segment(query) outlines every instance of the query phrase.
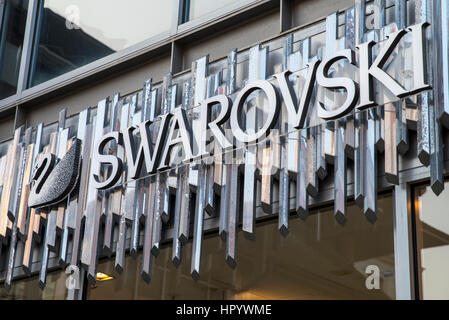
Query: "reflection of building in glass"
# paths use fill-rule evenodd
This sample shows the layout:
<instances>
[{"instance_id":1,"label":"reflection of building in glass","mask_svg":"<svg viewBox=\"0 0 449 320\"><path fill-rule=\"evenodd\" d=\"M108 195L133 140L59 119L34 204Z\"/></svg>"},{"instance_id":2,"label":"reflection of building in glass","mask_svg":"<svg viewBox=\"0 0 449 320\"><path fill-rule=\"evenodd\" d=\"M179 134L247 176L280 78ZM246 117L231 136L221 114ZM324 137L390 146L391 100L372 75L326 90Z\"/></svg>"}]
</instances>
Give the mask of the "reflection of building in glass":
<instances>
[{"instance_id":1,"label":"reflection of building in glass","mask_svg":"<svg viewBox=\"0 0 449 320\"><path fill-rule=\"evenodd\" d=\"M39 15L41 24L38 27L37 33L38 37L35 43L35 52L30 82L32 86L43 82L113 53L115 51L91 36L85 32L80 28L67 28L65 18L57 14L48 8L41 8Z\"/></svg>"},{"instance_id":2,"label":"reflection of building in glass","mask_svg":"<svg viewBox=\"0 0 449 320\"><path fill-rule=\"evenodd\" d=\"M27 14L28 0L12 0L10 1L6 1L3 14L0 9L0 99L12 95L16 93L17 84L22 51L26 20Z\"/></svg>"}]
</instances>

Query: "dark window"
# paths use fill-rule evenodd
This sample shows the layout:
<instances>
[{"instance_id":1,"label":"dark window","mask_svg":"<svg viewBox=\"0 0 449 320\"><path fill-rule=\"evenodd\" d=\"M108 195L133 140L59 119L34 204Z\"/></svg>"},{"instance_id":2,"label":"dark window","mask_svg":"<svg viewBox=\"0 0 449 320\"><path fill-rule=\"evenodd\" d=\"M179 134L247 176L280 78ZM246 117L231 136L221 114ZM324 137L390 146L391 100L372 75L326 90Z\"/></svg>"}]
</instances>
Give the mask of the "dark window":
<instances>
[{"instance_id":1,"label":"dark window","mask_svg":"<svg viewBox=\"0 0 449 320\"><path fill-rule=\"evenodd\" d=\"M415 239L416 243L417 281L418 279L419 297L422 299L449 299L449 216L447 213L447 206L449 199L449 190L445 188L439 196L436 196L429 186L419 186L414 189L415 198L414 201L414 223L416 227Z\"/></svg>"},{"instance_id":2,"label":"dark window","mask_svg":"<svg viewBox=\"0 0 449 320\"><path fill-rule=\"evenodd\" d=\"M136 0L131 2L102 0L91 1L55 0L42 0L40 4L36 28L30 77L28 86L34 86L116 52L168 31L172 27L173 14L177 0L160 1L154 0Z\"/></svg>"},{"instance_id":3,"label":"dark window","mask_svg":"<svg viewBox=\"0 0 449 320\"><path fill-rule=\"evenodd\" d=\"M0 11L0 29L1 33L0 38L0 100L16 93L21 59L27 14L28 4L28 0L7 0L4 6L3 15Z\"/></svg>"},{"instance_id":4,"label":"dark window","mask_svg":"<svg viewBox=\"0 0 449 320\"><path fill-rule=\"evenodd\" d=\"M239 2L238 0L222 0L218 1L202 0L183 0L183 4L180 19L180 23L184 23L198 18L223 8L228 7Z\"/></svg>"}]
</instances>

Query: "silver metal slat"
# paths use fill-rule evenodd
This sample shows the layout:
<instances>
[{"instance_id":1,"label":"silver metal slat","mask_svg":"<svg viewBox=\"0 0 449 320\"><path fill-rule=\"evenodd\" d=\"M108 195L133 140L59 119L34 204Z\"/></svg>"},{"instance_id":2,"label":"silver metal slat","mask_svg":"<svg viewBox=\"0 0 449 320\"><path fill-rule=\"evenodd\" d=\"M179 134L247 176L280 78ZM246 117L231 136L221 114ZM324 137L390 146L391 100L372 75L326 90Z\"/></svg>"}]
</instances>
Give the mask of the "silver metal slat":
<instances>
[{"instance_id":1,"label":"silver metal slat","mask_svg":"<svg viewBox=\"0 0 449 320\"><path fill-rule=\"evenodd\" d=\"M105 218L104 237L102 247L102 251L106 253L109 257L112 253L112 244L114 221L114 215L119 215L121 211L121 197L122 199L121 191L122 187L121 185L118 187L103 191L105 192ZM119 108L121 107L120 94L116 93L113 98L111 103L110 114L110 131L116 131L120 130L120 112ZM110 142L111 149L116 149L117 155L118 157L120 152L119 150L121 147L116 144L114 140ZM120 179L117 184L121 184Z\"/></svg>"},{"instance_id":2,"label":"silver metal slat","mask_svg":"<svg viewBox=\"0 0 449 320\"><path fill-rule=\"evenodd\" d=\"M394 103L396 110L397 136L396 140L397 144L398 152L403 155L408 151L409 147L408 130L406 120L406 100L404 99ZM395 0L395 21L399 30L407 27L407 0ZM403 78L402 73L398 71L396 74L399 79ZM406 68L405 67L404 62L402 62L402 69Z\"/></svg>"},{"instance_id":3,"label":"silver metal slat","mask_svg":"<svg viewBox=\"0 0 449 320\"><path fill-rule=\"evenodd\" d=\"M215 211L214 201L214 197L215 193L214 188L215 183L214 179L215 171L214 172L215 166L214 156L209 156L203 160L206 164L206 180L204 184L206 186L205 205L205 212L209 215L213 215ZM214 89L215 85L214 83L215 77L210 75L207 79L206 98L211 98L214 94ZM210 134L206 133L206 142L210 142ZM211 149L213 150L213 145ZM214 142L211 143L215 144Z\"/></svg>"},{"instance_id":4,"label":"silver metal slat","mask_svg":"<svg viewBox=\"0 0 449 320\"><path fill-rule=\"evenodd\" d=\"M186 169L187 171L186 165L181 165L178 169L178 175L176 192L176 196L174 214L173 240L172 241L172 261L175 267L179 267L182 260L181 251L182 247L181 243L178 237L180 227L180 223L182 200L184 196L183 191L183 182L186 181Z\"/></svg>"},{"instance_id":5,"label":"silver metal slat","mask_svg":"<svg viewBox=\"0 0 449 320\"><path fill-rule=\"evenodd\" d=\"M87 197L87 190L89 178L90 169L89 162L85 160L82 165L81 169L79 187L79 192L77 204L77 209L74 221L73 232L71 265L78 265L80 257L81 237L81 231ZM82 138L82 159L90 159L92 148L93 129L94 130L93 124L89 123L86 126L85 134ZM87 115L86 115L88 123L90 118L90 109L86 109Z\"/></svg>"},{"instance_id":6,"label":"silver metal slat","mask_svg":"<svg viewBox=\"0 0 449 320\"><path fill-rule=\"evenodd\" d=\"M448 12L447 4L442 5L441 1L432 1L433 29L433 34L434 40L432 43L433 57L433 69L429 68L432 73L430 79L433 79L433 102L434 108L430 108L429 116L431 125L430 128L431 153L430 162L430 183L432 191L438 196L444 189L443 160L444 162L443 149L443 144L441 132L441 122L444 122L446 117L446 107L443 95L447 92L448 88L443 86L447 84L441 74L441 69L446 68L444 55L449 53L441 51L448 45L444 43L449 39L442 39L434 38L440 33L439 26L448 26L447 16ZM447 35L447 31L440 35ZM442 17L447 18L442 22Z\"/></svg>"},{"instance_id":7,"label":"silver metal slat","mask_svg":"<svg viewBox=\"0 0 449 320\"><path fill-rule=\"evenodd\" d=\"M365 190L365 174L364 176L366 162L365 158L366 156L365 151L366 121L366 112L356 111L355 114L355 121L354 136L355 140L354 161L354 200L359 207L363 208L364 204ZM357 33L356 40L356 44L360 44L364 42L365 38L366 24L366 19L365 15L366 11L366 4L365 0L356 0L356 29Z\"/></svg>"},{"instance_id":8,"label":"silver metal slat","mask_svg":"<svg viewBox=\"0 0 449 320\"><path fill-rule=\"evenodd\" d=\"M230 182L229 176L232 170L232 163L233 151L225 151L222 156L223 163L222 178L222 186L220 194L220 205L219 228L219 236L225 241L228 233L228 207L230 203L230 197L231 193L230 186L231 180ZM229 97L236 91L236 79L237 57L237 50L233 49L227 56L227 67L226 92ZM230 131L229 122L225 123L225 136L232 141L232 135ZM262 205L268 202L269 206L271 206L271 202L269 198L266 202L262 200ZM261 179L264 179L263 174Z\"/></svg>"},{"instance_id":9,"label":"silver metal slat","mask_svg":"<svg viewBox=\"0 0 449 320\"><path fill-rule=\"evenodd\" d=\"M237 163L233 162L228 173L229 197L228 213L227 230L228 234L226 240L226 261L231 268L235 268L237 263L237 243L238 235L239 213L239 209L238 211L240 201L239 200L239 169Z\"/></svg>"},{"instance_id":10,"label":"silver metal slat","mask_svg":"<svg viewBox=\"0 0 449 320\"><path fill-rule=\"evenodd\" d=\"M187 243L189 236L190 214L190 199L191 197L189 173L194 171L190 168L194 165L192 164L188 164L185 169L186 171L181 173L179 179L181 179L182 194L181 198L176 198L175 206L178 205L180 209L179 226L178 234L174 235L179 241L181 245ZM188 81L184 86L182 107L186 110L191 107L192 89L190 81ZM176 203L180 202L179 205Z\"/></svg>"},{"instance_id":11,"label":"silver metal slat","mask_svg":"<svg viewBox=\"0 0 449 320\"><path fill-rule=\"evenodd\" d=\"M337 13L334 13L326 17L326 33L325 54L325 58L333 54L337 51L337 32L338 20ZM322 146L324 155L327 162L333 164L336 155L335 144L335 134L333 124L333 122L327 122L323 125ZM332 92L324 92L324 104L332 109L333 109L336 103L336 94Z\"/></svg>"},{"instance_id":12,"label":"silver metal slat","mask_svg":"<svg viewBox=\"0 0 449 320\"><path fill-rule=\"evenodd\" d=\"M304 220L308 217L308 204L307 181L307 177L310 171L315 179L317 178L314 170L308 170L309 163L308 162L308 155L313 153L308 151L309 146L307 143L307 129L303 129L300 133L298 142L299 146L298 151L298 164L296 186L296 211L300 218Z\"/></svg>"},{"instance_id":13,"label":"silver metal slat","mask_svg":"<svg viewBox=\"0 0 449 320\"><path fill-rule=\"evenodd\" d=\"M197 191L195 205L194 231L193 235L192 250L191 275L194 280L198 281L200 277L200 267L201 262L202 242L203 232L204 216L205 194L205 188L201 185L205 182L206 174L205 165L202 163L200 163L198 174Z\"/></svg>"},{"instance_id":14,"label":"silver metal slat","mask_svg":"<svg viewBox=\"0 0 449 320\"><path fill-rule=\"evenodd\" d=\"M244 174L243 189L243 215L242 228L244 236L248 239L253 240L255 239L255 212L256 190L257 149L257 143L251 143L246 145L244 150L245 154ZM266 69L268 50L258 45L251 48L249 52L249 59L248 82L249 83L259 79L266 79ZM256 131L257 119L257 104L250 106L250 102L247 103L246 120L246 130L248 133Z\"/></svg>"},{"instance_id":15,"label":"silver metal slat","mask_svg":"<svg viewBox=\"0 0 449 320\"><path fill-rule=\"evenodd\" d=\"M364 179L365 184L364 189L365 193L364 200L364 212L365 216L369 222L374 223L377 219L377 151L375 147L375 124L374 120L375 116L375 109L369 109L367 112L367 120L365 141L364 150L365 154Z\"/></svg>"},{"instance_id":16,"label":"silver metal slat","mask_svg":"<svg viewBox=\"0 0 449 320\"><path fill-rule=\"evenodd\" d=\"M92 162L90 166L89 178L89 182L87 186L86 204L85 213L85 220L84 237L82 243L81 260L81 264L87 271L87 277L90 283L95 283L96 279L96 272L98 253L98 240L100 224L100 218L102 214L101 191L95 188L94 184L90 180L93 174L98 174L100 171L100 164L96 162ZM95 147L98 142L104 134L106 118L106 108L108 99L103 99L98 104L92 143L92 148Z\"/></svg>"},{"instance_id":17,"label":"silver metal slat","mask_svg":"<svg viewBox=\"0 0 449 320\"><path fill-rule=\"evenodd\" d=\"M343 226L346 222L346 205L347 191L346 156L344 150L344 140L345 128L343 122L337 122L336 125L336 159L334 163L334 215L337 222Z\"/></svg>"},{"instance_id":18,"label":"silver metal slat","mask_svg":"<svg viewBox=\"0 0 449 320\"><path fill-rule=\"evenodd\" d=\"M143 279L146 283L149 283L151 279L152 269L152 259L151 249L152 241L153 223L154 219L153 215L154 211L154 203L155 201L153 196L155 192L155 187L154 176L150 177L149 186L147 191L148 193L146 209L147 207L147 213L145 219L145 224L143 244L142 261L142 268L141 275Z\"/></svg>"},{"instance_id":19,"label":"silver metal slat","mask_svg":"<svg viewBox=\"0 0 449 320\"><path fill-rule=\"evenodd\" d=\"M441 66L439 75L443 76L442 77L441 86L443 99L439 114L441 120L441 124L448 128L449 128L449 5L448 1L441 1L434 4L439 6L434 9L436 16L440 11L439 20L437 23L433 18L434 24L433 28L439 28L439 30L433 33L433 37L438 35L438 40L440 40L441 46L440 50L441 54L440 55L441 61L439 67Z\"/></svg>"}]
</instances>

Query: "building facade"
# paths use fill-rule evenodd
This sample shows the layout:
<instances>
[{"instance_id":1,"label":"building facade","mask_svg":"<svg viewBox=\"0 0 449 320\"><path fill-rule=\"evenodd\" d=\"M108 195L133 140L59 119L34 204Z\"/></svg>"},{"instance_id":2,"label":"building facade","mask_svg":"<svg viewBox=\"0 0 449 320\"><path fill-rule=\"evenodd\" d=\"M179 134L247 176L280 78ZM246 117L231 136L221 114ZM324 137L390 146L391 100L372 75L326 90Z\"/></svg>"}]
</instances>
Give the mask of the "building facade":
<instances>
[{"instance_id":1,"label":"building facade","mask_svg":"<svg viewBox=\"0 0 449 320\"><path fill-rule=\"evenodd\" d=\"M445 188L449 119L449 3L444 0L224 0L112 1L0 0L0 275L2 299L449 299L449 221L445 206L449 204L449 192Z\"/></svg>"}]
</instances>

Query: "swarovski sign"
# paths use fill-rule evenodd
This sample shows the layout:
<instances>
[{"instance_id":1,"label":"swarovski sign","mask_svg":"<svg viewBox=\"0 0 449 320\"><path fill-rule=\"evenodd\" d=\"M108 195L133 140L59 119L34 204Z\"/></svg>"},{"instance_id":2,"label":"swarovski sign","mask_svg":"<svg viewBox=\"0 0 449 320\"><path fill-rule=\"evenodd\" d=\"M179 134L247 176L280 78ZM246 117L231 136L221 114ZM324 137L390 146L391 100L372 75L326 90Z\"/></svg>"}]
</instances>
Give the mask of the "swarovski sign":
<instances>
[{"instance_id":1,"label":"swarovski sign","mask_svg":"<svg viewBox=\"0 0 449 320\"><path fill-rule=\"evenodd\" d=\"M120 273L124 268L127 249L133 256L142 253L141 276L147 282L151 280L153 258L158 257L166 233L172 240L172 261L177 268L182 260L182 247L191 241L191 276L197 281L200 276L203 231L211 226L204 223L205 215L215 217L220 238L226 243L226 263L233 268L237 265L237 241L240 225L245 238L255 239L257 217L276 215L280 235L287 236L292 211L302 219L308 219L310 203L320 204L323 196L334 203L334 218L343 226L347 218L346 200L351 195L369 223L377 221L378 169L383 165L386 183L399 184L399 158L414 151L422 166L429 166L432 191L438 194L444 189L441 124L449 126L449 104L444 104L449 84L444 82L449 71L447 39L441 38L449 28L447 19L440 19L441 12L449 12L449 5L433 12L429 1L417 1L414 5L415 18L411 27L403 19L409 9L398 5L393 23L387 24L385 1L377 1L373 28L367 31L365 0L341 13L335 13L326 17L325 32L304 38L302 29L241 51L231 50L226 58L209 63L207 55L195 60L190 71L173 76L168 72L161 83L153 84L151 78L145 81L142 90L124 97L117 93L98 102L96 108L87 108L74 117L67 118L65 109L61 111L58 123L44 128L43 122L35 128L18 127L6 155L0 156L0 240L10 245L5 283L11 285L15 261L21 260L26 273L32 273L34 246L41 245L40 284L44 288L50 252L56 255L61 266L73 265L85 269L89 281L95 281L99 256L115 255L115 268ZM17 258L16 244L24 242L22 258ZM416 148L412 144L409 131L416 131ZM172 230L162 232L167 223ZM347 176L352 187L348 190Z\"/></svg>"},{"instance_id":2,"label":"swarovski sign","mask_svg":"<svg viewBox=\"0 0 449 320\"><path fill-rule=\"evenodd\" d=\"M96 173L94 176L96 189L107 189L116 185L122 174L125 159L109 154L104 154L105 146L112 141L117 145L124 146L129 179L137 179L142 174L150 174L170 168L170 156L174 146L181 144L184 156L182 162L187 163L201 158L210 156L206 150L207 141L205 132L210 131L223 150L234 149L234 139L227 139L221 126L229 121L232 133L236 140L246 144L255 143L267 137L277 121L280 113L281 101L286 105L288 123L295 129L303 129L305 120L309 110L313 89L316 84L327 89L343 89L346 93L346 100L334 109L327 108L323 103L318 104L317 116L325 120L333 120L343 117L356 109L361 110L375 106L373 79L378 81L394 94L398 99L430 89L430 85L426 82L425 75L424 36L428 23L425 22L391 33L375 59L372 62L372 49L376 42L368 41L357 46L359 54L359 83L350 78L329 76L331 68L341 60L347 60L351 65L356 65L356 52L351 49L345 49L334 53L322 61L318 59L309 63L305 87L299 99L299 103L295 103L296 96L289 79L292 72L287 70L273 76L277 86L267 80L258 80L247 84L238 94L233 103L227 95L216 95L200 102L199 111L200 126L194 129L190 128L185 109L177 108L172 112L159 116L161 122L156 142L153 149L149 129L154 120L148 120L120 131L113 131L103 136L98 142L94 150L94 161L112 166L108 177L102 181ZM413 41L413 63L414 87L408 91L382 69L400 41L407 33L411 33ZM255 91L262 91L268 102L263 124L259 130L250 133L241 126L241 114L248 97ZM220 114L211 122L211 110L214 105L220 105ZM140 132L140 145L135 142L135 132ZM195 154L192 141L200 141ZM145 172L141 173L144 165Z\"/></svg>"}]
</instances>

